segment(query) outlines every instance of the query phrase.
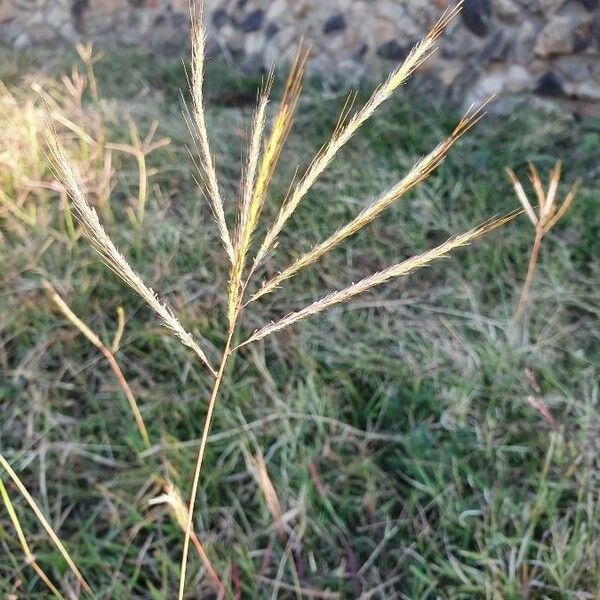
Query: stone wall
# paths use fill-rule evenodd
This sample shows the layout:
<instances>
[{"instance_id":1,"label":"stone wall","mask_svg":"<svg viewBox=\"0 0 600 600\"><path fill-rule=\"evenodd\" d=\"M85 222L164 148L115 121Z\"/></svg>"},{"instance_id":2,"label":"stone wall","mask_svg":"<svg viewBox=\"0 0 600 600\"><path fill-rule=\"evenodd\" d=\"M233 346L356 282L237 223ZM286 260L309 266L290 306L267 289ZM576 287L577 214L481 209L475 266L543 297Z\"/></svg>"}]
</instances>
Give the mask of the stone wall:
<instances>
[{"instance_id":1,"label":"stone wall","mask_svg":"<svg viewBox=\"0 0 600 600\"><path fill-rule=\"evenodd\" d=\"M600 102L600 0L466 0L462 14L447 30L436 58L428 63L427 70L446 86L468 99L506 90ZM259 69L291 59L301 35L313 46L311 66L314 71L349 83L388 70L399 61L449 4L448 0L206 0L206 19L210 32L211 53L222 52L249 69ZM16 49L44 44L51 45L91 39L100 44L150 47L158 53L184 53L188 29L188 0L0 0L0 42Z\"/></svg>"}]
</instances>

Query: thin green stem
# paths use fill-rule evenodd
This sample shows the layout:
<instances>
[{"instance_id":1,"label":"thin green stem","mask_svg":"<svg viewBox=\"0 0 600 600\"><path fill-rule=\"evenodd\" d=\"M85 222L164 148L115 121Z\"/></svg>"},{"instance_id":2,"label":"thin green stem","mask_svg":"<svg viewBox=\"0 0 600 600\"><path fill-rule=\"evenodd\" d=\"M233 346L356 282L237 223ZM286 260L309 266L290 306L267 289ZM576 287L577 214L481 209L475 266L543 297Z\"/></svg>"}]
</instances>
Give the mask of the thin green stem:
<instances>
[{"instance_id":1,"label":"thin green stem","mask_svg":"<svg viewBox=\"0 0 600 600\"><path fill-rule=\"evenodd\" d=\"M178 599L183 600L189 548L193 522L193 517L201 470L202 466L208 437L212 422L212 419L216 402L229 356L235 329L235 320L230 327L218 372L212 390L204 423L194 474L192 488L188 510L188 520L186 526L180 574L179 588ZM240 312L236 312L236 321Z\"/></svg>"}]
</instances>

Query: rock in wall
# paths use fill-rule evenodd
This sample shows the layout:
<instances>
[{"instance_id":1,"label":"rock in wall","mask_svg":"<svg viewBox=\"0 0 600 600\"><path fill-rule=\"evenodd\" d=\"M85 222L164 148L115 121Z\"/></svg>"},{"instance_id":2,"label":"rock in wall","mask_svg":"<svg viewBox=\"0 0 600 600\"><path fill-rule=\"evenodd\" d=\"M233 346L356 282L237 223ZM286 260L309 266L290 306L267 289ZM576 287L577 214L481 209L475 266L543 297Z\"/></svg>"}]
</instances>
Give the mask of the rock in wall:
<instances>
[{"instance_id":1,"label":"rock in wall","mask_svg":"<svg viewBox=\"0 0 600 600\"><path fill-rule=\"evenodd\" d=\"M425 69L445 86L466 98L476 98L506 90L518 92L529 91L546 96L565 96L590 101L600 101L600 0L466 0L461 16L450 25L440 44L440 49ZM206 0L205 18L209 29L211 53L223 52L250 70L264 69L291 59L302 36L312 45L311 68L318 73L350 84L362 77L375 75L388 70L405 56L411 47L451 3L446 0ZM0 0L0 42L14 48L65 43L91 39L103 45L146 46L160 53L184 53L189 24L187 0Z\"/></svg>"}]
</instances>

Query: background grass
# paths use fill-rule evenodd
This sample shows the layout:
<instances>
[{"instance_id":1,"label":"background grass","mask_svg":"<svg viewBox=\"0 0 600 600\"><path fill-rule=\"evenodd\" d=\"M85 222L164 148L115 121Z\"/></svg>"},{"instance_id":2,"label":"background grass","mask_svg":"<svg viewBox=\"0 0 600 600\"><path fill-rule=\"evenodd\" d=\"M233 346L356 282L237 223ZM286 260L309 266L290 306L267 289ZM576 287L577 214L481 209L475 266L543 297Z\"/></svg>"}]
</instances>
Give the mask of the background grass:
<instances>
[{"instance_id":1,"label":"background grass","mask_svg":"<svg viewBox=\"0 0 600 600\"><path fill-rule=\"evenodd\" d=\"M599 484L600 248L600 122L546 110L530 102L501 117L489 116L452 150L444 166L365 231L253 308L244 324L248 331L313 299L517 205L503 169L509 165L521 174L530 159L546 173L557 158L565 160L565 183L581 175L584 183L571 211L544 243L534 293L527 345L517 348L507 343L507 330L525 274L533 230L525 217L447 259L243 351L227 373L202 476L196 525L211 561L229 587L247 597L403 598L600 598L600 491ZM182 531L163 508L147 506L160 491L155 474L171 477L187 496L210 381L191 355L157 326L144 306L112 275L78 236L58 195L39 184L53 180L21 121L29 98L41 107L33 80L49 91L68 115L98 139L126 142L128 118L143 131L155 118L172 143L148 158L154 170L143 230L138 233L126 217L136 195L137 175L133 158L114 153L115 183L109 206L99 206L110 235L154 288L166 293L187 328L204 337L208 348L221 343L227 265L210 214L194 185L178 91L186 86L181 65L130 52L107 56L96 68L103 103L94 107L86 95L81 111L70 102L58 77L76 58L50 61L43 55L21 55L2 62L3 100L0 185L7 198L1 212L0 447L51 520L99 598L170 598L177 586ZM266 269L273 273L355 214L449 131L459 116L458 109L407 88L362 131L302 204ZM237 73L228 65L212 61L207 78L208 111L217 166L233 199L257 79ZM308 86L266 212L272 219L296 165L305 165L332 129L345 95L312 80ZM47 301L39 277L49 277L75 312L109 345L116 328L116 307L124 306L127 322L118 360L138 400L155 447L145 453L121 391L100 355ZM45 589L24 562L7 514L0 511L0 591L26 598L46 597ZM14 489L8 489L40 565L67 589L76 590L75 582ZM280 540L247 458L260 450L293 534ZM69 145L93 190L102 157L74 138ZM192 558L190 597L211 597L196 556ZM533 395L554 417L549 421L527 401Z\"/></svg>"}]
</instances>

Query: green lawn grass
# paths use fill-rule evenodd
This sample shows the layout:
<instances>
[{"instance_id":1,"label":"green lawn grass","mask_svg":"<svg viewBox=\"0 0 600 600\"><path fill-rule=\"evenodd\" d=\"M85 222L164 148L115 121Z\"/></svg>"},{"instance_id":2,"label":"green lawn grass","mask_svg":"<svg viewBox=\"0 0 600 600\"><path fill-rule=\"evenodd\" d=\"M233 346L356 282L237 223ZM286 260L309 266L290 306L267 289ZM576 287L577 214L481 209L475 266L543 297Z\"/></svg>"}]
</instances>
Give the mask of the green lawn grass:
<instances>
[{"instance_id":1,"label":"green lawn grass","mask_svg":"<svg viewBox=\"0 0 600 600\"><path fill-rule=\"evenodd\" d=\"M556 159L565 161L565 181L584 180L573 208L544 243L534 288L527 343L518 347L508 342L508 330L525 274L533 231L525 216L438 263L242 351L227 372L202 475L195 526L214 566L232 593L244 598L305 597L435 599L600 598L600 417L599 413L600 317L600 123L589 118L579 121L529 102L505 116L489 116L457 144L442 167L363 232L251 309L244 324L247 331L344 285L518 206L503 167L523 172L530 159L546 174ZM155 476L171 477L187 499L210 381L191 355L160 328L147 309L118 281L78 235L57 195L30 182L52 178L10 116L24 108L34 76L62 102L66 96L58 77L66 65L35 55L13 60L0 77L16 97L16 107L3 108L0 185L9 199L31 188L19 205L27 220L1 203L0 448L49 518L99 598L173 598L177 587L183 533L164 507L150 507L147 501L161 493ZM186 85L180 64L125 52L108 56L96 66L103 106L94 108L86 94L79 122L111 141L127 141L126 113L144 130L154 118L173 143L151 155L152 176L145 223L138 233L126 217L138 189L134 159L114 153L114 191L101 211L108 232L153 287L166 293L184 323L210 346L221 344L227 264L209 210L195 188L178 90ZM265 269L273 273L340 225L399 177L454 126L460 110L408 88L401 91L347 148L305 200ZM239 163L258 80L214 60L207 77L208 114L218 170L225 179L232 223ZM328 136L346 95L310 81L265 212L269 223L297 165L303 166ZM117 357L141 407L154 447L144 451L124 397L103 357L49 304L40 278L50 279L71 307L109 345L115 331L117 306L126 309L125 333ZM0 589L3 597L44 598L47 590L25 563L8 515L0 508ZM65 592L78 593L75 581L16 490L7 486L37 561ZM290 529L279 537L249 460L261 451ZM190 560L189 598L210 597L210 586L195 555ZM97 175L98 161L83 142L72 141L70 150ZM547 420L527 400L533 395L555 419ZM28 151L15 167L15 153Z\"/></svg>"}]
</instances>

